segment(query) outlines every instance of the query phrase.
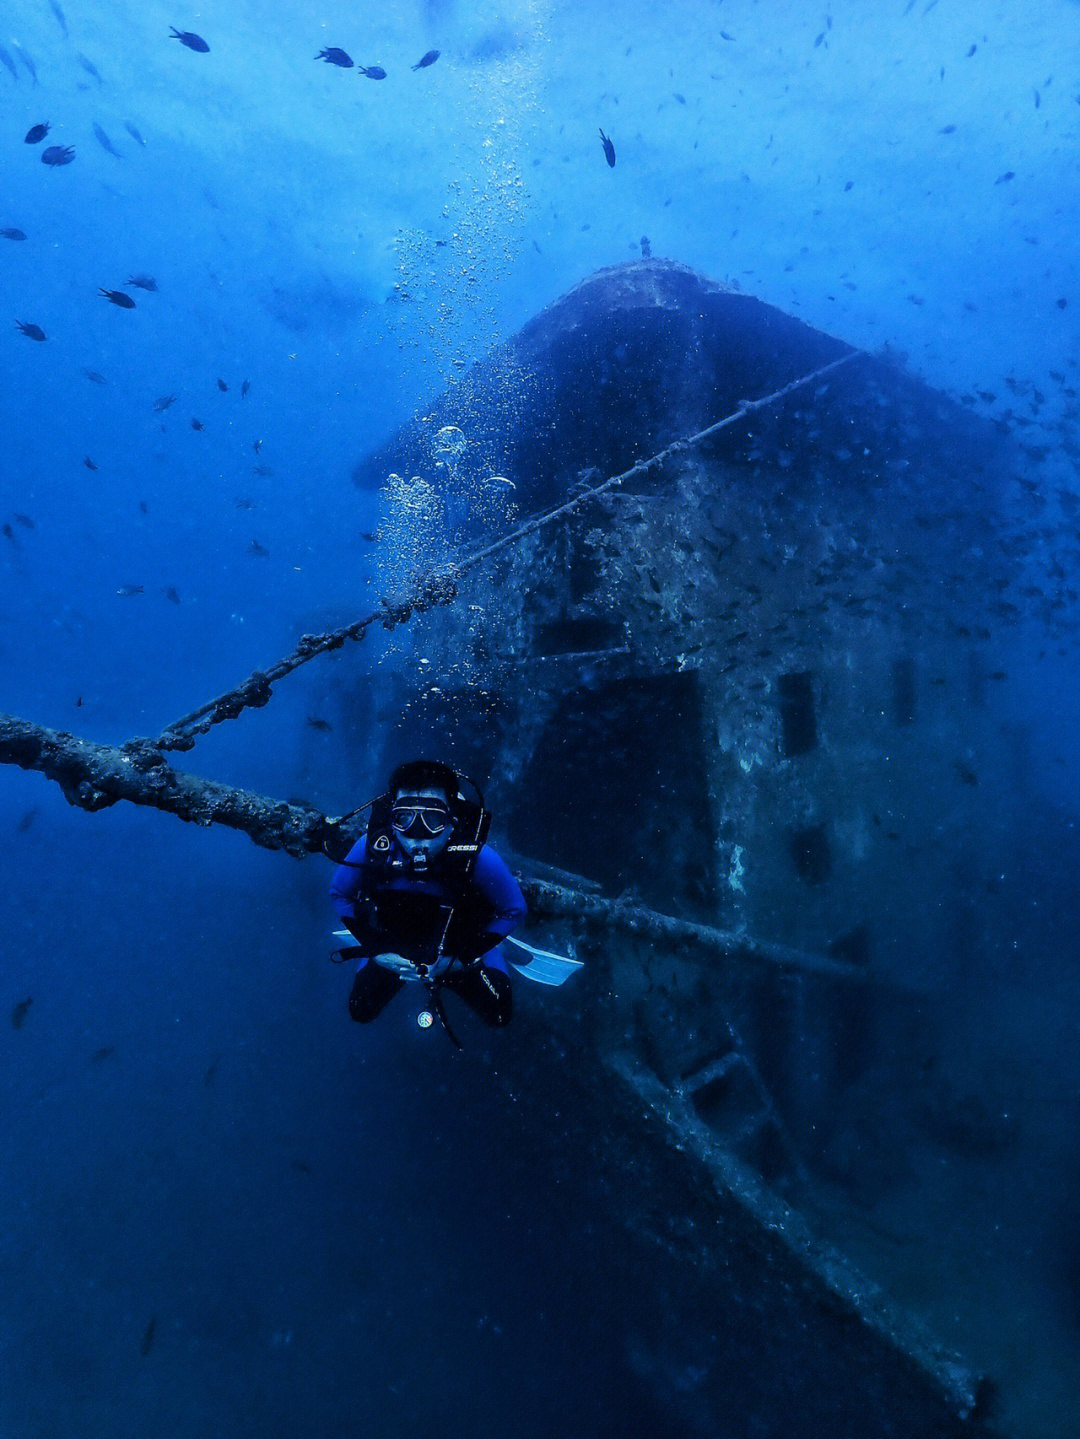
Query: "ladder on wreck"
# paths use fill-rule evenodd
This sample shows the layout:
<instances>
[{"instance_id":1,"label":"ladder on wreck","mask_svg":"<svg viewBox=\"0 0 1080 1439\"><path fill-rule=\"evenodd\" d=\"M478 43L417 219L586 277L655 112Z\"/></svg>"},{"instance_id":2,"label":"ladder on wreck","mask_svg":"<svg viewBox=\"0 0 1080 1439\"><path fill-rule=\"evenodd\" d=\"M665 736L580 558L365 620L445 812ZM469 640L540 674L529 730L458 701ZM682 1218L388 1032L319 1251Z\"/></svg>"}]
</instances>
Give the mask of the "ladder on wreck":
<instances>
[{"instance_id":1,"label":"ladder on wreck","mask_svg":"<svg viewBox=\"0 0 1080 1439\"><path fill-rule=\"evenodd\" d=\"M684 1072L666 1087L672 1102L668 1110L669 1121L684 1131L707 1129L712 1142L721 1145L732 1158L756 1171L767 1184L781 1190L806 1177L804 1167L767 1084L731 1020L725 1015L723 1023L725 1037L719 1048Z\"/></svg>"}]
</instances>

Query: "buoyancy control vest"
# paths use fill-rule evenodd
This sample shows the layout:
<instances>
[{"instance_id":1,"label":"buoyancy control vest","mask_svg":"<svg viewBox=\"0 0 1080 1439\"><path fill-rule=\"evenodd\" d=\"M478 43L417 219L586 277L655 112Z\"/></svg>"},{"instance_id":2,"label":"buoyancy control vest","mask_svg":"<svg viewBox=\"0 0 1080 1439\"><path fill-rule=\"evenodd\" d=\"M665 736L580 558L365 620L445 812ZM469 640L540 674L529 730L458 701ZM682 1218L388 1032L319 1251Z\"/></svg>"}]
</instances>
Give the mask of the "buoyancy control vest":
<instances>
[{"instance_id":1,"label":"buoyancy control vest","mask_svg":"<svg viewBox=\"0 0 1080 1439\"><path fill-rule=\"evenodd\" d=\"M419 869L395 843L391 824L392 796L386 793L371 802L360 889L354 901L356 919L348 926L363 947L373 948L384 943L417 962L432 966L443 954L471 959L470 950L493 914L492 908L470 883L473 867L490 830L491 816L483 807L458 796L451 807L452 829L447 845L429 866Z\"/></svg>"}]
</instances>

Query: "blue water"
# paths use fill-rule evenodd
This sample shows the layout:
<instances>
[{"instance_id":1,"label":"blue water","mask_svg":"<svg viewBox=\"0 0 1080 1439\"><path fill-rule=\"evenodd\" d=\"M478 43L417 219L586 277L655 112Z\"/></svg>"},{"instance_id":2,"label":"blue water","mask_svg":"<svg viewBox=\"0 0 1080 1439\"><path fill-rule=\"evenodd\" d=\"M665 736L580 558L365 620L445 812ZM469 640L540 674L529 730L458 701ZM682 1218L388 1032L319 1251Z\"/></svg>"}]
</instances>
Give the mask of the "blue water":
<instances>
[{"instance_id":1,"label":"blue water","mask_svg":"<svg viewBox=\"0 0 1080 1439\"><path fill-rule=\"evenodd\" d=\"M380 523L380 497L351 484L355 463L539 310L599 268L653 252L723 280L856 346L902 352L912 373L1047 449L1038 485L1075 490L1072 387L1078 380L1076 3L681 1L664 6L434 0L366 7L244 0L203 11L143 3L16 0L0 20L1 184L0 315L0 709L107 743L151 733L294 646L297 636L363 615L394 575L361 537ZM347 972L326 965L329 865L258 852L246 838L125 806L86 816L40 776L0 769L0 1431L9 1438L341 1434L484 1436L699 1434L685 1410L662 1400L697 1383L685 1354L663 1372L645 1341L665 1300L552 1156L559 1120L540 1138L504 1070L505 1036L472 1030L462 1063L400 1012L361 1033L346 1020ZM341 700L338 679L397 662L394 644L373 640L362 654L319 661L282 684L273 704L204 740L189 761L199 774L339 813L369 797L380 719ZM1076 1208L1071 1065L1074 896L1066 849L1045 856L1016 820L1026 848L1015 908L1042 946L1034 994L997 994L992 1021L1054 1161L1047 1258ZM1075 734L1080 705L1071 654L1023 634L1001 722L1027 728L1031 787L1067 827L1080 800ZM1053 1304L1074 1339L1078 1259L1069 1251ZM388 72L381 81L314 59L328 45ZM735 1402L714 1434L761 1432ZM207 54L170 39L170 27L205 37ZM70 165L41 163L50 145L74 147Z\"/></svg>"}]
</instances>

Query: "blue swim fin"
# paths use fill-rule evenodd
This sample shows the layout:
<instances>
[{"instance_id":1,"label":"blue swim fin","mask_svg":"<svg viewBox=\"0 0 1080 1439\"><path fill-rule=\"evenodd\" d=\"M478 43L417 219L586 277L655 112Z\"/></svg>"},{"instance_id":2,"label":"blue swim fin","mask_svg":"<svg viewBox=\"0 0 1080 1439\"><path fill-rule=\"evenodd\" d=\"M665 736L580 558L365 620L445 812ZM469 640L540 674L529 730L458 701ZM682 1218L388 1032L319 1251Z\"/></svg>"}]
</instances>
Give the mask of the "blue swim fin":
<instances>
[{"instance_id":1,"label":"blue swim fin","mask_svg":"<svg viewBox=\"0 0 1080 1439\"><path fill-rule=\"evenodd\" d=\"M575 972L584 967L583 962L555 954L532 946L512 936L508 936L502 943L508 943L526 952L529 957L520 963L508 959L511 967L526 978L548 986L560 986Z\"/></svg>"}]
</instances>

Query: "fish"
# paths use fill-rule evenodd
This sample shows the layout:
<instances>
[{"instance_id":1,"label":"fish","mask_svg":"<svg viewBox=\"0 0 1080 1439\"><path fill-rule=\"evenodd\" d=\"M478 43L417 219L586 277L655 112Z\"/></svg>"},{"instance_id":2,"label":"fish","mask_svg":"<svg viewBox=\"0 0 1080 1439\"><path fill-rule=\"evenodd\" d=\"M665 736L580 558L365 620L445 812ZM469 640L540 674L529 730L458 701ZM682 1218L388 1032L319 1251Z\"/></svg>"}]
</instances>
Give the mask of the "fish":
<instances>
[{"instance_id":1,"label":"fish","mask_svg":"<svg viewBox=\"0 0 1080 1439\"><path fill-rule=\"evenodd\" d=\"M171 33L169 38L176 38L186 47L198 53L209 53L210 47L202 37L192 32L179 32L174 27L170 27Z\"/></svg>"},{"instance_id":2,"label":"fish","mask_svg":"<svg viewBox=\"0 0 1080 1439\"><path fill-rule=\"evenodd\" d=\"M248 549L248 553L255 556L265 557L269 555L269 551L256 540L253 539Z\"/></svg>"},{"instance_id":3,"label":"fish","mask_svg":"<svg viewBox=\"0 0 1080 1439\"><path fill-rule=\"evenodd\" d=\"M36 124L29 129L24 138L25 143L30 144L38 144L49 132L51 123L47 121Z\"/></svg>"},{"instance_id":4,"label":"fish","mask_svg":"<svg viewBox=\"0 0 1080 1439\"><path fill-rule=\"evenodd\" d=\"M168 409L175 401L177 397L174 395L160 396L153 402L152 409L156 412L161 413Z\"/></svg>"},{"instance_id":5,"label":"fish","mask_svg":"<svg viewBox=\"0 0 1080 1439\"><path fill-rule=\"evenodd\" d=\"M603 150L609 167L614 167L616 163L616 155L614 146L612 142L605 134L601 128L599 132L602 143Z\"/></svg>"},{"instance_id":6,"label":"fish","mask_svg":"<svg viewBox=\"0 0 1080 1439\"><path fill-rule=\"evenodd\" d=\"M440 56L441 51L435 50L428 50L416 64L411 67L413 71L428 67L434 64Z\"/></svg>"},{"instance_id":7,"label":"fish","mask_svg":"<svg viewBox=\"0 0 1080 1439\"><path fill-rule=\"evenodd\" d=\"M322 49L314 59L323 60L327 63L342 68L352 68L354 63L349 55L342 49L338 47L330 47Z\"/></svg>"},{"instance_id":8,"label":"fish","mask_svg":"<svg viewBox=\"0 0 1080 1439\"><path fill-rule=\"evenodd\" d=\"M242 383L241 388L241 398L246 397L250 389L250 381L245 378Z\"/></svg>"},{"instance_id":9,"label":"fish","mask_svg":"<svg viewBox=\"0 0 1080 1439\"><path fill-rule=\"evenodd\" d=\"M74 147L67 146L50 146L42 154L41 158L43 163L52 167L58 167L72 163L75 155Z\"/></svg>"},{"instance_id":10,"label":"fish","mask_svg":"<svg viewBox=\"0 0 1080 1439\"><path fill-rule=\"evenodd\" d=\"M56 0L49 0L50 7L61 28L64 35L68 36L68 29L66 19L60 6Z\"/></svg>"},{"instance_id":11,"label":"fish","mask_svg":"<svg viewBox=\"0 0 1080 1439\"><path fill-rule=\"evenodd\" d=\"M648 237L643 235L640 241L641 254L643 259L647 259L651 258L651 244Z\"/></svg>"},{"instance_id":12,"label":"fish","mask_svg":"<svg viewBox=\"0 0 1080 1439\"><path fill-rule=\"evenodd\" d=\"M1057 308L1064 310L1067 306L1068 302L1066 297L1061 297L1056 302Z\"/></svg>"},{"instance_id":13,"label":"fish","mask_svg":"<svg viewBox=\"0 0 1080 1439\"><path fill-rule=\"evenodd\" d=\"M10 1015L13 1028L17 1029L21 1028L26 1018L28 1012L33 1002L33 997L30 996L25 999L18 1002L14 1005Z\"/></svg>"},{"instance_id":14,"label":"fish","mask_svg":"<svg viewBox=\"0 0 1080 1439\"><path fill-rule=\"evenodd\" d=\"M10 523L4 522L1 530L4 535L16 548L20 548Z\"/></svg>"},{"instance_id":15,"label":"fish","mask_svg":"<svg viewBox=\"0 0 1080 1439\"><path fill-rule=\"evenodd\" d=\"M144 594L144 585L125 584L116 591L117 596L126 597Z\"/></svg>"},{"instance_id":16,"label":"fish","mask_svg":"<svg viewBox=\"0 0 1080 1439\"><path fill-rule=\"evenodd\" d=\"M109 137L102 127L95 122L93 126L93 130L95 135L103 149L117 158L123 158L119 151L116 150Z\"/></svg>"},{"instance_id":17,"label":"fish","mask_svg":"<svg viewBox=\"0 0 1080 1439\"><path fill-rule=\"evenodd\" d=\"M33 806L22 814L15 830L19 834L24 834L28 832L32 826L38 811L36 806Z\"/></svg>"},{"instance_id":18,"label":"fish","mask_svg":"<svg viewBox=\"0 0 1080 1439\"><path fill-rule=\"evenodd\" d=\"M146 141L141 135L138 129L130 122L125 122L125 128L128 133L139 145L145 147Z\"/></svg>"},{"instance_id":19,"label":"fish","mask_svg":"<svg viewBox=\"0 0 1080 1439\"><path fill-rule=\"evenodd\" d=\"M150 1354L154 1341L157 1319L157 1315L152 1315L147 1324L140 1345L140 1353L143 1358Z\"/></svg>"},{"instance_id":20,"label":"fish","mask_svg":"<svg viewBox=\"0 0 1080 1439\"><path fill-rule=\"evenodd\" d=\"M263 441L260 439L256 439L252 445L253 452L258 455L261 449Z\"/></svg>"},{"instance_id":21,"label":"fish","mask_svg":"<svg viewBox=\"0 0 1080 1439\"><path fill-rule=\"evenodd\" d=\"M320 732L331 732L332 726L325 718L317 717L307 716L307 721L308 726Z\"/></svg>"},{"instance_id":22,"label":"fish","mask_svg":"<svg viewBox=\"0 0 1080 1439\"><path fill-rule=\"evenodd\" d=\"M191 423L191 428L196 431L201 431L205 428L202 421L192 416Z\"/></svg>"},{"instance_id":23,"label":"fish","mask_svg":"<svg viewBox=\"0 0 1080 1439\"><path fill-rule=\"evenodd\" d=\"M386 78L386 71L380 66L375 65L366 67L358 66L358 74L367 78L378 81Z\"/></svg>"},{"instance_id":24,"label":"fish","mask_svg":"<svg viewBox=\"0 0 1080 1439\"><path fill-rule=\"evenodd\" d=\"M17 68L13 59L7 50L0 46L0 61L9 71L17 83L19 78Z\"/></svg>"},{"instance_id":25,"label":"fish","mask_svg":"<svg viewBox=\"0 0 1080 1439\"><path fill-rule=\"evenodd\" d=\"M253 467L253 473L262 477L272 477L275 473L275 469L267 465L261 464Z\"/></svg>"},{"instance_id":26,"label":"fish","mask_svg":"<svg viewBox=\"0 0 1080 1439\"><path fill-rule=\"evenodd\" d=\"M94 472L98 471L98 466L88 454L83 461L85 467L89 470Z\"/></svg>"},{"instance_id":27,"label":"fish","mask_svg":"<svg viewBox=\"0 0 1080 1439\"><path fill-rule=\"evenodd\" d=\"M158 292L158 287L156 281L152 276L142 274L130 276L127 284L151 292Z\"/></svg>"},{"instance_id":28,"label":"fish","mask_svg":"<svg viewBox=\"0 0 1080 1439\"><path fill-rule=\"evenodd\" d=\"M26 233L15 227L5 227L0 229L0 236L13 241L25 241L27 237Z\"/></svg>"},{"instance_id":29,"label":"fish","mask_svg":"<svg viewBox=\"0 0 1080 1439\"><path fill-rule=\"evenodd\" d=\"M1010 171L1006 171L996 179L995 185L1010 181L1015 177L1015 172Z\"/></svg>"},{"instance_id":30,"label":"fish","mask_svg":"<svg viewBox=\"0 0 1080 1439\"><path fill-rule=\"evenodd\" d=\"M971 58L976 52L977 48L977 44L972 44L969 49L966 55L966 58Z\"/></svg>"},{"instance_id":31,"label":"fish","mask_svg":"<svg viewBox=\"0 0 1080 1439\"><path fill-rule=\"evenodd\" d=\"M77 52L76 57L80 65L92 78L96 79L99 84L103 86L104 82L99 72L92 62L80 52Z\"/></svg>"},{"instance_id":32,"label":"fish","mask_svg":"<svg viewBox=\"0 0 1080 1439\"><path fill-rule=\"evenodd\" d=\"M220 376L217 380L217 386L221 392L228 392L228 385Z\"/></svg>"},{"instance_id":33,"label":"fish","mask_svg":"<svg viewBox=\"0 0 1080 1439\"><path fill-rule=\"evenodd\" d=\"M44 331L36 323L28 322L16 321L16 325L20 332L33 340L41 342L45 341L47 337Z\"/></svg>"},{"instance_id":34,"label":"fish","mask_svg":"<svg viewBox=\"0 0 1080 1439\"><path fill-rule=\"evenodd\" d=\"M257 507L258 502L250 498L237 498L234 503L236 508L247 510L252 510Z\"/></svg>"},{"instance_id":35,"label":"fish","mask_svg":"<svg viewBox=\"0 0 1080 1439\"><path fill-rule=\"evenodd\" d=\"M726 31L720 30L720 37L726 41L733 42L735 41L735 37Z\"/></svg>"},{"instance_id":36,"label":"fish","mask_svg":"<svg viewBox=\"0 0 1080 1439\"><path fill-rule=\"evenodd\" d=\"M23 63L31 77L35 86L38 84L36 67L31 57L22 48L17 42L13 42L15 50L19 58Z\"/></svg>"},{"instance_id":37,"label":"fish","mask_svg":"<svg viewBox=\"0 0 1080 1439\"><path fill-rule=\"evenodd\" d=\"M25 514L18 512L14 512L13 518L23 527L32 530L36 527L32 518Z\"/></svg>"},{"instance_id":38,"label":"fish","mask_svg":"<svg viewBox=\"0 0 1080 1439\"><path fill-rule=\"evenodd\" d=\"M128 309L134 309L136 306L135 302L130 296L123 292L118 290L110 290L102 288L99 291L101 296L107 299L113 304L118 307Z\"/></svg>"},{"instance_id":39,"label":"fish","mask_svg":"<svg viewBox=\"0 0 1080 1439\"><path fill-rule=\"evenodd\" d=\"M89 369L84 369L83 373L87 379L96 384L103 385L108 383L105 377L95 370Z\"/></svg>"},{"instance_id":40,"label":"fish","mask_svg":"<svg viewBox=\"0 0 1080 1439\"><path fill-rule=\"evenodd\" d=\"M171 602L177 605L181 605L181 600L178 592L175 586L168 586L163 592L166 598Z\"/></svg>"},{"instance_id":41,"label":"fish","mask_svg":"<svg viewBox=\"0 0 1080 1439\"><path fill-rule=\"evenodd\" d=\"M104 1045L95 1050L91 1056L91 1063L100 1063L109 1058L116 1053L116 1047L113 1045Z\"/></svg>"},{"instance_id":42,"label":"fish","mask_svg":"<svg viewBox=\"0 0 1080 1439\"><path fill-rule=\"evenodd\" d=\"M939 129L937 133L944 135L953 134L957 128L955 124L949 124Z\"/></svg>"}]
</instances>

